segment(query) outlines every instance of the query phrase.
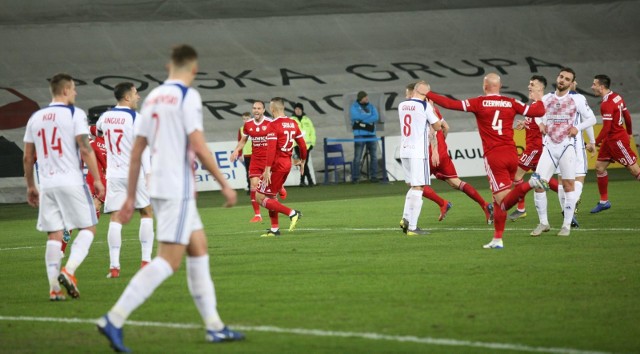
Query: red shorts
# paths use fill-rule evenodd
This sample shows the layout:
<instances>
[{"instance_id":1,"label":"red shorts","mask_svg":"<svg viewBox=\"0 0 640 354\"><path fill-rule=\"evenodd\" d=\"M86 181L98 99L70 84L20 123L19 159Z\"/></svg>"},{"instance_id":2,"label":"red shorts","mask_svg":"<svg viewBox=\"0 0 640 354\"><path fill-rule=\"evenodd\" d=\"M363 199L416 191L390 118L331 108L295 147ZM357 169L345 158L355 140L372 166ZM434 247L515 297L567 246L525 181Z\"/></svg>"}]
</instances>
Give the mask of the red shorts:
<instances>
[{"instance_id":1,"label":"red shorts","mask_svg":"<svg viewBox=\"0 0 640 354\"><path fill-rule=\"evenodd\" d=\"M518 166L518 158L515 146L506 146L504 147L494 148L490 153L484 155L485 168L491 189L494 194L511 188Z\"/></svg>"},{"instance_id":2,"label":"red shorts","mask_svg":"<svg viewBox=\"0 0 640 354\"><path fill-rule=\"evenodd\" d=\"M614 161L619 163L624 166L628 166L633 165L637 162L637 157L633 151L631 150L629 140L607 140L601 143L597 159L599 161Z\"/></svg>"},{"instance_id":3,"label":"red shorts","mask_svg":"<svg viewBox=\"0 0 640 354\"><path fill-rule=\"evenodd\" d=\"M262 176L265 169L266 163L266 161L262 159L257 159L254 157L252 157L251 162L249 168L249 177L251 178L256 177L260 177Z\"/></svg>"},{"instance_id":4,"label":"red shorts","mask_svg":"<svg viewBox=\"0 0 640 354\"><path fill-rule=\"evenodd\" d=\"M438 167L434 166L430 158L430 173L440 180L446 180L450 178L458 178L457 172L453 163L451 159L448 154L443 155L445 156L440 155L440 159Z\"/></svg>"},{"instance_id":5,"label":"red shorts","mask_svg":"<svg viewBox=\"0 0 640 354\"><path fill-rule=\"evenodd\" d=\"M282 188L290 172L272 171L271 176L271 182L269 185L265 185L262 178L260 179L258 187L258 192L267 196L274 197L277 195Z\"/></svg>"},{"instance_id":6,"label":"red shorts","mask_svg":"<svg viewBox=\"0 0 640 354\"><path fill-rule=\"evenodd\" d=\"M542 146L534 149L526 149L522 154L519 159L519 167L525 171L534 170L537 166L539 160L542 153Z\"/></svg>"}]
</instances>

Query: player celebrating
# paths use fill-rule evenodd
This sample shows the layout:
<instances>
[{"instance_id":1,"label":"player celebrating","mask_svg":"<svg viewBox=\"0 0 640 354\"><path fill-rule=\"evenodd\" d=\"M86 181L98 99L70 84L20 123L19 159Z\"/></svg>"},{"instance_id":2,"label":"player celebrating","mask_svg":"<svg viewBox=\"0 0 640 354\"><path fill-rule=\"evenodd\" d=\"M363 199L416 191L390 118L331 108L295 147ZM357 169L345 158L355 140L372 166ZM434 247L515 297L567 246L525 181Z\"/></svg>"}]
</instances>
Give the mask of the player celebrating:
<instances>
[{"instance_id":1,"label":"player celebrating","mask_svg":"<svg viewBox=\"0 0 640 354\"><path fill-rule=\"evenodd\" d=\"M50 80L50 90L53 99L50 105L39 110L32 115L25 130L23 165L27 187L27 201L33 207L39 206L37 229L48 234L45 253L46 270L50 287L49 297L53 301L66 299L58 283L65 287L71 298L79 298L79 293L75 272L87 255L95 234L97 221L89 192L85 185L80 157L85 161L92 175L99 175L96 159L88 139L89 130L85 112L74 106L77 93L73 79L69 74L59 73ZM62 254L61 249L64 228L69 229L80 229L74 241L66 266L60 270ZM33 169L36 155L39 163L40 192L35 185ZM94 182L96 193L101 197L104 193L104 187L99 179Z\"/></svg>"},{"instance_id":2,"label":"player celebrating","mask_svg":"<svg viewBox=\"0 0 640 354\"><path fill-rule=\"evenodd\" d=\"M439 163L436 167L430 159L430 171L436 178L444 181L453 188L461 191L478 203L484 212L487 223L492 225L493 219L493 205L485 201L473 186L459 179L453 162L448 154L448 147L446 142L449 126L443 118L438 108L433 105L433 102L430 102L435 114L440 119L441 125L441 131L436 131L436 138L438 143L439 157ZM442 221L452 207L452 203L441 198L433 189L428 186L424 186L423 197L431 200L440 206L440 215L438 221ZM405 95L407 99L411 99L415 84L412 83L407 85ZM401 222L401 226L406 232L406 225ZM431 89L427 83L427 90ZM429 143L429 150L433 146ZM434 154L430 153L431 157Z\"/></svg>"},{"instance_id":3,"label":"player celebrating","mask_svg":"<svg viewBox=\"0 0 640 354\"><path fill-rule=\"evenodd\" d=\"M548 181L558 167L562 178L565 201L563 208L564 220L558 236L569 236L571 223L573 219L577 197L575 189L576 165L576 137L583 130L595 124L596 119L584 96L579 94L569 94L571 84L575 79L575 72L570 68L562 68L556 80L556 92L544 95L543 100L546 111L540 126L541 131L545 135L544 149L537 167L536 172L543 181ZM547 219L546 221L546 197L543 205L538 204L541 198L536 198L536 208L541 218L540 224L531 232L531 236L538 236L542 233L551 230ZM578 113L582 119L581 123L574 126ZM544 193L544 190L537 188L536 193Z\"/></svg>"},{"instance_id":4,"label":"player celebrating","mask_svg":"<svg viewBox=\"0 0 640 354\"><path fill-rule=\"evenodd\" d=\"M630 137L632 133L632 121L622 96L610 90L611 80L607 75L595 75L591 89L596 95L602 98L600 107L603 123L603 127L596 139L596 144L600 146L596 164L597 183L600 195L600 201L590 212L597 213L610 208L611 204L608 199L608 179L607 168L610 163L615 161L623 165L636 179L640 181L640 168L637 163L637 157L630 147Z\"/></svg>"},{"instance_id":5,"label":"player celebrating","mask_svg":"<svg viewBox=\"0 0 640 354\"><path fill-rule=\"evenodd\" d=\"M205 324L207 341L215 343L242 340L245 336L226 327L218 314L214 286L210 273L207 240L197 208L195 198L194 157L198 158L221 186L221 192L226 199L226 206L233 206L236 202L236 194L222 174L206 144L203 131L202 103L200 94L189 86L195 78L198 71L196 50L187 45L173 47L169 68L169 77L163 84L150 92L144 102L133 148L129 169L126 201L119 212L121 220L126 223L131 219L135 207L138 183L132 183L139 180L142 155L148 144L152 155L152 172L150 176L150 192L158 223L158 255L147 265L138 271L111 310L98 320L97 327L101 334L105 335L114 349L119 352L128 352L129 348L124 346L122 328L127 318L137 308L144 303L160 285L178 269L185 254L189 291Z\"/></svg>"},{"instance_id":6,"label":"player celebrating","mask_svg":"<svg viewBox=\"0 0 640 354\"><path fill-rule=\"evenodd\" d=\"M494 73L484 76L483 83L484 96L462 100L455 100L431 92L427 93L427 98L445 108L474 113L482 142L484 153L485 167L494 199L494 236L491 242L482 247L488 249L503 248L503 236L506 218L506 212L502 208L503 199L509 194L517 167L518 159L515 144L513 138L513 127L515 115L519 114L534 117L544 116L544 108L541 103L535 102L530 106L514 99L500 95L501 82L500 76ZM542 182L535 178L529 182L541 186ZM518 190L513 190L514 195L520 194Z\"/></svg>"},{"instance_id":7,"label":"player celebrating","mask_svg":"<svg viewBox=\"0 0 640 354\"><path fill-rule=\"evenodd\" d=\"M514 183L515 187L525 182L523 181L524 175L531 170L535 171L543 149L543 137L539 127L542 120L540 118L527 117L517 122L516 129L520 130L525 129L525 138L526 144L524 152L520 156L518 168L515 175ZM547 81L545 77L540 75L533 75L530 79L528 89L530 94L535 91L537 95L542 96L547 85ZM508 216L509 220L516 221L517 219L526 217L525 200L524 196L518 200L517 209ZM554 178L550 178L549 183L550 189L556 192L558 191L558 181ZM546 194L536 194L535 197L544 196L546 201Z\"/></svg>"},{"instance_id":8,"label":"player celebrating","mask_svg":"<svg viewBox=\"0 0 640 354\"><path fill-rule=\"evenodd\" d=\"M301 176L304 172L304 165L307 155L306 146L302 134L297 123L292 119L285 116L283 98L275 97L270 100L270 110L275 118L269 125L267 140L267 158L262 177L260 181L256 195L256 201L270 211L270 216L275 213L281 213L289 216L291 221L289 231L293 231L302 215L300 211L291 209L280 203L276 198L276 194L280 191L290 172L292 164L291 160L294 142L298 144L300 151L300 166ZM273 226L261 237L279 236L280 232L278 227Z\"/></svg>"},{"instance_id":9,"label":"player celebrating","mask_svg":"<svg viewBox=\"0 0 640 354\"><path fill-rule=\"evenodd\" d=\"M251 223L262 222L262 217L260 211L260 204L256 200L256 191L261 176L263 175L267 157L267 143L266 139L268 131L268 125L272 120L264 115L265 109L265 105L263 101L257 100L252 105L253 120L249 120L244 123L242 132L243 136L240 139L230 158L232 163L242 154L242 150L249 138L251 139L252 149L251 163L249 167L250 189L250 196L254 212L254 216L250 221ZM286 199L286 191L283 186L279 193L282 199Z\"/></svg>"},{"instance_id":10,"label":"player celebrating","mask_svg":"<svg viewBox=\"0 0 640 354\"><path fill-rule=\"evenodd\" d=\"M417 225L423 203L422 201L423 189L430 184L430 165L439 166L439 154L438 141L435 137L435 132L441 129L441 123L433 110L431 105L425 101L425 96L429 86L423 80L415 84L411 100L402 102L398 107L400 129L402 133L400 144L400 156L405 176L405 181L410 187L405 198L402 222L403 231L409 236L415 236L429 234L426 230L420 229ZM435 149L428 149L427 145Z\"/></svg>"},{"instance_id":11,"label":"player celebrating","mask_svg":"<svg viewBox=\"0 0 640 354\"><path fill-rule=\"evenodd\" d=\"M115 85L114 94L118 104L113 108L103 113L98 120L97 126L104 134L106 138L107 164L107 190L105 204L105 213L111 213L108 234L108 240L110 260L110 268L106 278L118 278L120 274L120 254L122 242L122 222L119 211L125 201L128 182L127 178L134 139L134 127L140 116L136 111L140 97L134 84L130 82L125 82ZM139 178L131 182L137 184L136 207L140 212L139 238L141 246L141 266L145 266L151 259L154 235L153 228L153 214L143 172L141 172ZM143 170L149 171L149 153L146 149L142 157L143 165Z\"/></svg>"}]
</instances>

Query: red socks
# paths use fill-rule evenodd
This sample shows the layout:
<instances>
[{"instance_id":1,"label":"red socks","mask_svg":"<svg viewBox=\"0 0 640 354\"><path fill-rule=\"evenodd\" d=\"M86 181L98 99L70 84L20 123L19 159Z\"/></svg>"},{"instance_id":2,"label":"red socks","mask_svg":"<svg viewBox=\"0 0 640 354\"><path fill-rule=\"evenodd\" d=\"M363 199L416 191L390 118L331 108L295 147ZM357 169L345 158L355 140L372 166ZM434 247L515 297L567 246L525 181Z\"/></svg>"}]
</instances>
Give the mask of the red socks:
<instances>
[{"instance_id":1,"label":"red socks","mask_svg":"<svg viewBox=\"0 0 640 354\"><path fill-rule=\"evenodd\" d=\"M271 223L271 228L274 229L278 229L279 227L279 225L278 212L270 210L269 211L269 215Z\"/></svg>"},{"instance_id":2,"label":"red socks","mask_svg":"<svg viewBox=\"0 0 640 354\"><path fill-rule=\"evenodd\" d=\"M292 210L279 202L275 199L270 198L266 198L263 202L263 206L269 210L289 216ZM271 218L271 213L270 216Z\"/></svg>"},{"instance_id":3,"label":"red socks","mask_svg":"<svg viewBox=\"0 0 640 354\"><path fill-rule=\"evenodd\" d=\"M260 206L256 201L256 190L252 188L250 191L250 198L254 212L254 215L260 215Z\"/></svg>"},{"instance_id":4,"label":"red socks","mask_svg":"<svg viewBox=\"0 0 640 354\"><path fill-rule=\"evenodd\" d=\"M463 181L462 180L459 186L459 190L466 194L468 196L475 201L483 208L484 208L487 203L486 202L473 186L470 185Z\"/></svg>"},{"instance_id":5,"label":"red socks","mask_svg":"<svg viewBox=\"0 0 640 354\"><path fill-rule=\"evenodd\" d=\"M553 191L557 193L558 191L558 187L559 183L557 179L552 177L548 182L549 188Z\"/></svg>"},{"instance_id":6,"label":"red socks","mask_svg":"<svg viewBox=\"0 0 640 354\"><path fill-rule=\"evenodd\" d=\"M494 238L501 239L503 235L505 227L506 220L507 214L498 204L494 202Z\"/></svg>"},{"instance_id":7,"label":"red socks","mask_svg":"<svg viewBox=\"0 0 640 354\"><path fill-rule=\"evenodd\" d=\"M602 173L597 173L597 181L600 198L601 201L607 201L608 199L608 174L606 170Z\"/></svg>"},{"instance_id":8,"label":"red socks","mask_svg":"<svg viewBox=\"0 0 640 354\"><path fill-rule=\"evenodd\" d=\"M434 190L427 186L426 185L424 189L423 190L422 196L430 200L431 200L440 206L444 206L445 202L445 200L439 196L438 196Z\"/></svg>"}]
</instances>

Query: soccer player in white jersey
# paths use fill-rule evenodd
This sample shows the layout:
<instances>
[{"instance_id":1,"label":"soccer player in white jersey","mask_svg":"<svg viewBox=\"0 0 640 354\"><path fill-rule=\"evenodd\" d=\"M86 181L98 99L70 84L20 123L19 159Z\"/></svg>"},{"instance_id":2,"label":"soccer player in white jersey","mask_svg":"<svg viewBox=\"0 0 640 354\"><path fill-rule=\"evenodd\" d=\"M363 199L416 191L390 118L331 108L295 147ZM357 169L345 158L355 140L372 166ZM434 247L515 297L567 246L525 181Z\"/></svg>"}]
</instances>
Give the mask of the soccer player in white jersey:
<instances>
[{"instance_id":1,"label":"soccer player in white jersey","mask_svg":"<svg viewBox=\"0 0 640 354\"><path fill-rule=\"evenodd\" d=\"M186 252L187 256L186 265L189 291L205 324L207 342L237 341L245 336L226 327L218 315L214 286L210 273L207 240L197 208L195 198L194 157L198 158L220 185L227 207L233 206L237 199L236 193L225 178L207 147L203 131L202 101L199 92L190 87L198 71L197 53L190 45L180 45L173 48L169 65L169 77L162 85L150 92L144 102L130 161L129 181L138 181L143 151L148 145L151 149L152 161L149 188L153 208L157 218L158 255L147 265L138 271L111 310L97 321L98 330L108 338L112 347L117 351L130 351L123 343L122 327L131 313L142 304L169 277L178 269ZM119 212L124 223L130 220L135 206L137 183L129 183L126 201Z\"/></svg>"},{"instance_id":2,"label":"soccer player in white jersey","mask_svg":"<svg viewBox=\"0 0 640 354\"><path fill-rule=\"evenodd\" d=\"M79 292L75 272L87 255L95 234L97 221L91 195L84 180L81 157L86 163L90 172L95 176L99 175L96 159L88 139L89 132L86 113L73 105L77 94L74 81L70 75L61 73L54 76L50 82L52 101L50 105L39 110L32 115L27 125L24 138L24 154L23 163L27 188L27 201L33 207L39 206L37 229L48 234L45 253L45 264L50 287L50 301L64 300L65 296L61 290L60 285L64 286L71 298L79 298ZM61 248L64 229L80 229L72 245L70 256L64 268L60 269L62 255ZM34 162L37 156L39 167L40 192L36 187L34 176ZM101 198L104 194L104 187L99 178L94 183L95 190Z\"/></svg>"},{"instance_id":3,"label":"soccer player in white jersey","mask_svg":"<svg viewBox=\"0 0 640 354\"><path fill-rule=\"evenodd\" d=\"M415 236L429 234L426 230L420 229L417 225L423 202L422 197L424 188L430 184L429 158L434 159L434 165L438 166L438 149L434 131L441 130L441 123L430 104L424 100L428 90L427 82L421 81L415 84L413 94L410 100L402 102L398 107L401 134L400 149L400 156L405 176L405 182L411 187L406 195L403 213L403 223L408 224L407 231L407 236ZM432 146L433 156L429 157L429 142Z\"/></svg>"},{"instance_id":4,"label":"soccer player in white jersey","mask_svg":"<svg viewBox=\"0 0 640 354\"><path fill-rule=\"evenodd\" d=\"M140 121L139 115L136 111L140 97L134 84L130 82L124 82L116 85L113 92L118 103L115 107L103 113L98 120L96 126L104 134L107 156L107 189L104 209L104 213L111 213L107 239L109 248L110 266L107 278L118 278L120 274L120 254L122 242L122 221L118 212L126 199L127 189L127 181L131 151L134 140L134 125ZM133 182L137 184L137 192L135 206L140 212L139 238L141 246L141 267L151 262L154 235L153 230L153 215L149 195L144 178L145 172L150 172L150 161L148 149L145 149L142 158L142 170L138 179Z\"/></svg>"},{"instance_id":5,"label":"soccer player in white jersey","mask_svg":"<svg viewBox=\"0 0 640 354\"><path fill-rule=\"evenodd\" d=\"M576 137L581 131L593 126L596 122L595 116L583 95L569 93L571 84L575 79L575 72L569 68L562 68L556 80L556 91L545 95L542 100L545 107L546 113L540 125L541 132L545 135L544 149L539 161L536 172L543 181L549 181L558 166L561 176L562 174L562 184L565 198L563 207L564 219L558 236L569 236L571 223L573 218L577 199L577 194L575 190L576 168ZM538 236L542 233L550 230L549 222L546 218L546 199L540 204L541 198L535 198L536 209L540 218L540 224L531 232L531 236ZM583 121L574 125L578 113ZM536 189L536 193L544 193L544 189Z\"/></svg>"}]
</instances>

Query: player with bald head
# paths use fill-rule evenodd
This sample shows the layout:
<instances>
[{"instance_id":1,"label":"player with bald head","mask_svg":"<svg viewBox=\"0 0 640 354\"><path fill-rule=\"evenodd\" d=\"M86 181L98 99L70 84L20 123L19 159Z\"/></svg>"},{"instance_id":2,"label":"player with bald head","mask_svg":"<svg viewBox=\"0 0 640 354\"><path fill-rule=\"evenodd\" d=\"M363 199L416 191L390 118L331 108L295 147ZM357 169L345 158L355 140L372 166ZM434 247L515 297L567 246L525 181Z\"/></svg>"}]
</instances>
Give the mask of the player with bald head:
<instances>
[{"instance_id":1,"label":"player with bald head","mask_svg":"<svg viewBox=\"0 0 640 354\"><path fill-rule=\"evenodd\" d=\"M439 119L442 128L434 134L437 141L438 159L437 164L433 159L432 146L429 145L431 159L430 160L430 173L437 178L445 182L454 189L459 190L478 203L484 213L486 222L491 225L493 221L493 205L486 202L473 186L463 181L458 177L456 169L451 158L448 153L448 147L446 142L446 138L449 130L449 126L443 117L439 109L430 101L430 105L433 109L435 114ZM453 207L452 203L442 198L429 186L425 186L423 193L423 197L431 200L440 206L440 212L439 221L443 221L448 212ZM405 95L407 99L411 99L416 83L411 83L406 86ZM430 85L426 84L427 90L430 90Z\"/></svg>"},{"instance_id":2,"label":"player with bald head","mask_svg":"<svg viewBox=\"0 0 640 354\"><path fill-rule=\"evenodd\" d=\"M543 105L538 101L542 95L535 96L535 102L529 106L512 98L500 95L501 83L500 76L494 73L488 73L483 80L483 96L461 100L450 99L448 97L429 92L426 97L435 103L445 108L473 113L475 116L484 151L485 168L493 194L494 202L494 236L490 243L484 245L483 248L492 249L503 249L502 237L504 232L506 217L506 212L502 204L503 200L510 192L518 164L518 159L516 147L513 138L514 133L513 128L516 114L534 117L544 116L545 111ZM534 178L529 182L542 187L542 181ZM518 189L511 192L520 192Z\"/></svg>"}]
</instances>

